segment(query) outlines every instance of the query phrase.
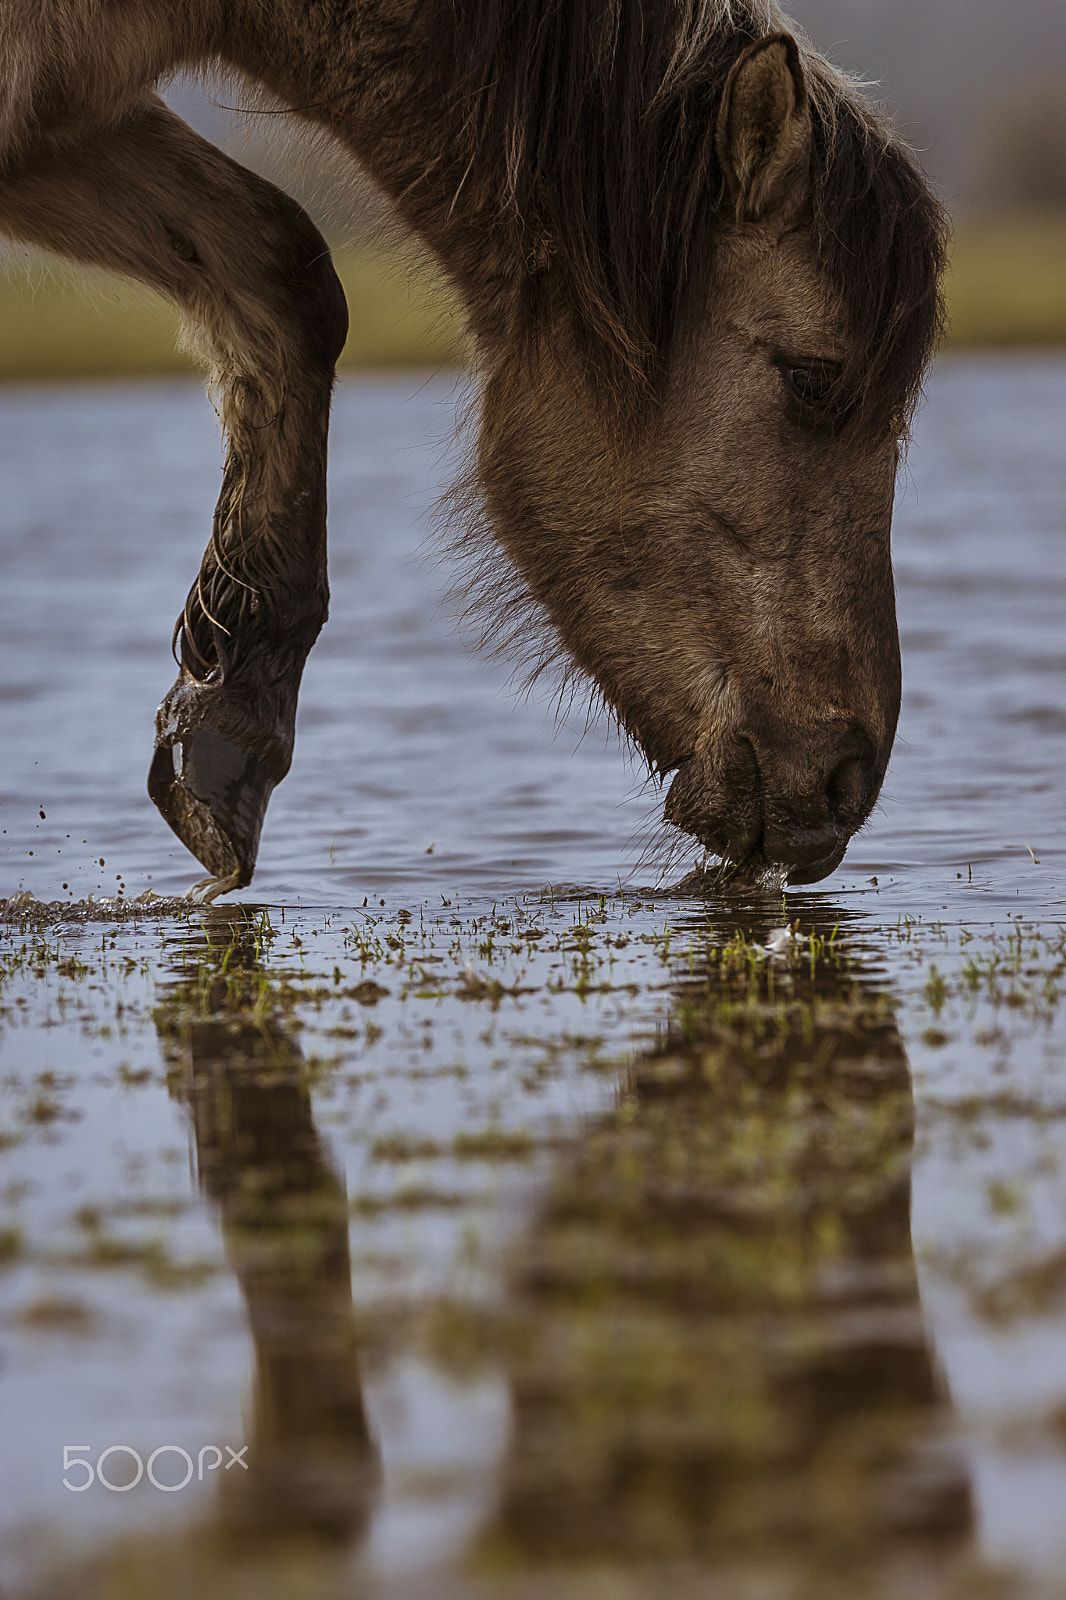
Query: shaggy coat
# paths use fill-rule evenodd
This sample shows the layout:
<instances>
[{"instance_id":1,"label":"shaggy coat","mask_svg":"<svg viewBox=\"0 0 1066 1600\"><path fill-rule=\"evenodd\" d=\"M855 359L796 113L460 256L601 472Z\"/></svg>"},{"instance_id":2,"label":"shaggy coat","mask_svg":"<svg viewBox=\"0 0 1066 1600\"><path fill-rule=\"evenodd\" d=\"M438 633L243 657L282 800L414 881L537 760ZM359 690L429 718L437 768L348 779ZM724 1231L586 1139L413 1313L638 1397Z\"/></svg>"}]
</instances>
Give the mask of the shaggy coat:
<instances>
[{"instance_id":1,"label":"shaggy coat","mask_svg":"<svg viewBox=\"0 0 1066 1600\"><path fill-rule=\"evenodd\" d=\"M249 881L269 792L289 768L301 667L326 616L325 467L329 395L347 312L324 240L296 203L201 140L157 98L156 84L173 71L218 67L342 141L436 257L464 305L476 351L482 401L470 555L495 644L535 614L564 670L585 676L656 771L678 770L666 816L728 862L808 880L829 871L874 803L889 756L900 699L888 535L896 454L940 328L945 218L914 160L850 82L820 58L767 0L192 0L6 0L0 12L0 226L9 236L149 282L181 307L188 339L208 359L229 448L210 545L176 628L182 673L160 709L150 791L170 823L212 872L205 896Z\"/></svg>"}]
</instances>

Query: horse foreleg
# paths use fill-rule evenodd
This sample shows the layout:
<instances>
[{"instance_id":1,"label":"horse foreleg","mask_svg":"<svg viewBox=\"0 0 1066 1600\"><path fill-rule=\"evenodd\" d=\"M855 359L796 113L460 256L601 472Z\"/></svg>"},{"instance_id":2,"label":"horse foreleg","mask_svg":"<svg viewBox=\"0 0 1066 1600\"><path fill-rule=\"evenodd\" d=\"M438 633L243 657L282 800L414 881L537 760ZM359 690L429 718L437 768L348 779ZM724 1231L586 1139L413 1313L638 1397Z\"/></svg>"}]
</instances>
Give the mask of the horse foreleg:
<instances>
[{"instance_id":1,"label":"horse foreleg","mask_svg":"<svg viewBox=\"0 0 1066 1600\"><path fill-rule=\"evenodd\" d=\"M0 185L0 231L88 264L98 264L150 284L175 300L184 312L187 337L210 359L214 391L228 440L223 482L210 543L174 634L180 645L180 675L160 707L148 791L168 823L213 876L196 890L203 899L250 882L268 797L291 763L297 698L304 662L327 615L325 477L329 403L335 364L347 330L347 308L323 238L291 198L221 154L154 98L119 123L39 147L32 161Z\"/></svg>"}]
</instances>

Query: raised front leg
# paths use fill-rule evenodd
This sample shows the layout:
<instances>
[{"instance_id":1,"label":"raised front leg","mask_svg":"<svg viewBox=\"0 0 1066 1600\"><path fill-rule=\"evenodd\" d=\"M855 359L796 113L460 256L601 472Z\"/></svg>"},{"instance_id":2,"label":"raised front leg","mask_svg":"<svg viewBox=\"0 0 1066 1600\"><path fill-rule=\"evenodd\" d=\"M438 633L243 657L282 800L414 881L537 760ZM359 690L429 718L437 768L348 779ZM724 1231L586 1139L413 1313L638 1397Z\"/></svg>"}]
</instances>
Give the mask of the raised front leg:
<instances>
[{"instance_id":1,"label":"raised front leg","mask_svg":"<svg viewBox=\"0 0 1066 1600\"><path fill-rule=\"evenodd\" d=\"M291 763L297 698L304 662L327 615L325 471L329 405L335 363L347 333L347 307L324 240L301 209L284 193L226 158L154 98L117 124L40 145L31 163L0 186L0 231L82 262L104 266L150 284L175 300L184 312L186 339L211 361L213 391L227 437L226 464L211 539L175 631L181 673L159 709L148 791L170 826L213 876L191 891L204 900L251 881L268 797Z\"/></svg>"}]
</instances>

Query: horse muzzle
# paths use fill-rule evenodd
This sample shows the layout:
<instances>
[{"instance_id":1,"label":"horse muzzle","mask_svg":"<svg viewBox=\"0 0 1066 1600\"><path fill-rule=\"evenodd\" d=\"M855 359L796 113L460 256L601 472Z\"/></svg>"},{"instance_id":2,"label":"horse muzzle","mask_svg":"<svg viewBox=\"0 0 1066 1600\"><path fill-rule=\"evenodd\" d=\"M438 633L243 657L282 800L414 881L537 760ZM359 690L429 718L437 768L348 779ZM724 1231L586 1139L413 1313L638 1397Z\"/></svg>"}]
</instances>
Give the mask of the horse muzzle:
<instances>
[{"instance_id":1,"label":"horse muzzle","mask_svg":"<svg viewBox=\"0 0 1066 1600\"><path fill-rule=\"evenodd\" d=\"M881 761L872 741L858 725L831 726L814 732L805 744L796 743L794 756L780 744L740 733L692 756L679 770L665 799L664 818L694 836L725 863L757 873L777 872L794 884L816 883L837 868L851 839L868 816L879 790L887 760Z\"/></svg>"}]
</instances>

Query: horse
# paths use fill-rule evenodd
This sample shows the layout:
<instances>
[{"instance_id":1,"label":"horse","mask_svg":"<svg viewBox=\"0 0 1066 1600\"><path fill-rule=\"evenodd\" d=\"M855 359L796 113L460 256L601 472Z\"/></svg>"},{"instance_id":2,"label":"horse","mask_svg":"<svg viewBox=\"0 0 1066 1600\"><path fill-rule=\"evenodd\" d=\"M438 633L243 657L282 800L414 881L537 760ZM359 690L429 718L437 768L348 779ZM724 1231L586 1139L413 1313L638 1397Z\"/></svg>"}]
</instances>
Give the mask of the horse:
<instances>
[{"instance_id":1,"label":"horse","mask_svg":"<svg viewBox=\"0 0 1066 1600\"><path fill-rule=\"evenodd\" d=\"M479 413L472 472L476 505L465 537L488 641L521 640L589 685L666 790L664 817L732 869L808 884L832 872L876 803L894 739L902 682L889 542L899 455L942 324L947 218L917 162L860 88L818 54L772 0L216 0L7 0L0 13L0 233L152 285L180 307L186 340L206 358L227 441L223 483L206 552L174 632L179 677L159 707L148 791L168 823L211 874L190 892L204 901L251 882L267 800L291 764L300 674L328 612L325 475L330 396L348 307L320 232L291 198L202 140L166 106L156 87L175 71L219 70L341 141L440 265L463 307L473 346Z\"/></svg>"}]
</instances>

